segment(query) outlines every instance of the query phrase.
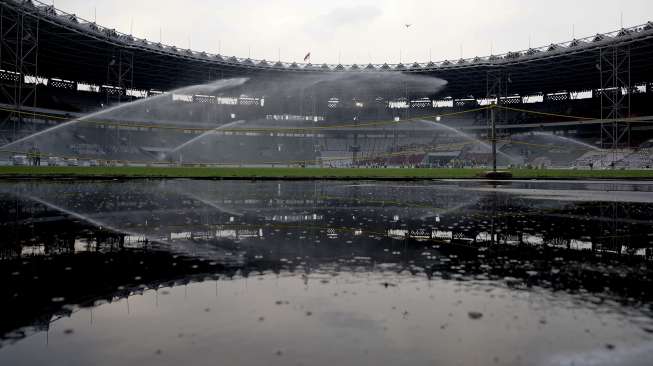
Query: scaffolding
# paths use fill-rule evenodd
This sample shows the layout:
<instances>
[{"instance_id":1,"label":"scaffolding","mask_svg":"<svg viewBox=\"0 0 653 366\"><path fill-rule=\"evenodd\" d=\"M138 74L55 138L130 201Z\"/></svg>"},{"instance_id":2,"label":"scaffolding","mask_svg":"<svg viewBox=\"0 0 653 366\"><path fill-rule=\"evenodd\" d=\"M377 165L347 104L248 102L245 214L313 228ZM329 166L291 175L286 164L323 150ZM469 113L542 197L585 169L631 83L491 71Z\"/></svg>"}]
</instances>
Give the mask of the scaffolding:
<instances>
[{"instance_id":1,"label":"scaffolding","mask_svg":"<svg viewBox=\"0 0 653 366\"><path fill-rule=\"evenodd\" d=\"M486 99L490 105L494 102L497 106L502 105L507 100L508 92L508 85L510 81L510 78L507 72L503 69L499 68L500 69L492 69L487 71L486 76ZM499 108L495 112L495 117L497 122L500 123L505 121L506 110ZM489 133L489 131L491 124L491 115L490 110L488 110L486 120Z\"/></svg>"},{"instance_id":2,"label":"scaffolding","mask_svg":"<svg viewBox=\"0 0 653 366\"><path fill-rule=\"evenodd\" d=\"M134 53L123 49L119 49L114 51L108 63L107 70L107 84L105 90L107 101L107 106L115 103L130 102L133 96L127 92L133 88L134 68Z\"/></svg>"},{"instance_id":3,"label":"scaffolding","mask_svg":"<svg viewBox=\"0 0 653 366\"><path fill-rule=\"evenodd\" d=\"M507 110L503 108L495 108L501 105L507 99L508 91L508 84L510 81L509 75L502 69L487 70L486 79L486 99L491 107L486 110L487 136L491 143L492 147L492 159L493 171L496 172L497 168L497 148L496 144L497 140L497 134L496 132L497 124L505 123Z\"/></svg>"},{"instance_id":4,"label":"scaffolding","mask_svg":"<svg viewBox=\"0 0 653 366\"><path fill-rule=\"evenodd\" d=\"M32 117L22 112L25 107L36 107L37 88L39 83L38 76L39 24L39 17L32 17L28 14L5 4L0 4L0 92L9 105L13 106L13 111L4 115L0 122L0 130L8 132L6 136L10 136L14 140L19 137L19 130L24 128L23 119Z\"/></svg>"},{"instance_id":5,"label":"scaffolding","mask_svg":"<svg viewBox=\"0 0 653 366\"><path fill-rule=\"evenodd\" d=\"M617 149L630 148L631 129L630 123L624 120L631 117L631 96L632 92L631 81L631 54L629 45L606 47L600 50L600 60L598 66L600 73L600 88L599 92L601 104L601 144L604 149L612 149L615 153Z\"/></svg>"}]
</instances>

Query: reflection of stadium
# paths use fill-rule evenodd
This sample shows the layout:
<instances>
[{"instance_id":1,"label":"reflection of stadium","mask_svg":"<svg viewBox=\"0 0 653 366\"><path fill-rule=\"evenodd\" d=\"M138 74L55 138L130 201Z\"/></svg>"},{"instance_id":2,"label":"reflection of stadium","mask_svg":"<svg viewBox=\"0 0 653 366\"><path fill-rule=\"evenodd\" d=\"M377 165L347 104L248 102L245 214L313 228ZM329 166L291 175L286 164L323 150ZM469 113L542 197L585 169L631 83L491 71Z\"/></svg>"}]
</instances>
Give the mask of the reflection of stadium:
<instances>
[{"instance_id":1,"label":"reflection of stadium","mask_svg":"<svg viewBox=\"0 0 653 366\"><path fill-rule=\"evenodd\" d=\"M263 237L267 240L285 240L278 232L290 232L308 241L334 239L344 240L395 239L432 239L462 243L477 243L536 244L618 252L636 252L648 247L648 203L570 204L542 199L534 200L506 194L489 194L471 184L468 190L445 184L394 186L389 184L367 185L321 182L233 182L183 181L153 185L149 182L54 184L32 184L21 188L8 182L0 188L6 196L3 225L20 236L23 230L35 231L24 224L29 222L41 226L44 232L49 232L48 226L62 219L61 213L106 229L122 237L120 244L146 242L162 244L182 253L236 263L244 259L237 251L217 249L212 245L221 241L256 242ZM599 231L586 223L589 218L605 228ZM15 254L20 255L22 244L16 241ZM42 211L43 216L28 220L28 216ZM628 241L614 241L628 232ZM32 248L26 252L43 252L47 250ZM21 211L10 208L15 204L25 208ZM529 183L520 188L531 189ZM51 210L59 213L52 217Z\"/></svg>"},{"instance_id":2,"label":"reflection of stadium","mask_svg":"<svg viewBox=\"0 0 653 366\"><path fill-rule=\"evenodd\" d=\"M39 330L47 330L50 323L79 309L68 305L91 307L98 301L113 301L149 290L192 282L266 273L292 273L308 282L311 274L323 270L330 273L387 271L424 277L462 280L511 278L515 285L541 286L568 291L605 291L648 303L653 293L647 281L650 275L647 265L653 257L650 241L650 203L604 202L561 202L552 200L524 199L502 193L471 190L445 184L398 186L315 182L186 182L104 182L11 184L0 185L0 229L8 234L0 252L0 277L6 285L0 288L2 309L11 316L0 328L0 347ZM529 182L511 187L529 189L539 187ZM632 186L612 187L630 193Z\"/></svg>"},{"instance_id":3,"label":"reflection of stadium","mask_svg":"<svg viewBox=\"0 0 653 366\"><path fill-rule=\"evenodd\" d=\"M128 36L35 1L3 1L2 5L2 56L0 60L1 105L0 146L88 112L106 109L113 104L159 94L183 86L236 77L255 78L261 87L253 91L245 85L214 93L173 93L165 96L168 107L142 111L150 124L144 127L135 115L123 115L79 128L72 136L58 140L50 154L104 160L150 161L164 159L179 160L166 155L170 150L207 131L236 120L247 120L252 128L286 127L307 128L410 118L423 115L440 115L443 123L487 140L488 104L497 102L501 137L500 148L533 165L604 165L611 163L626 167L645 167L653 164L653 153L645 145L651 137L651 69L649 61L653 51L653 23L525 51L461 60L393 65L315 65L244 59L185 50ZM463 165L487 162L487 151L466 145L446 134L425 133L422 126L401 124L366 129L362 127L311 132L250 131L216 134L202 143L223 146L218 157L207 158L202 151L186 153L185 161L244 164L307 162L337 165L361 164L368 165ZM601 148L621 149L603 155L564 144L532 142L528 145L511 140L510 135L538 131L578 139ZM425 89L389 77L400 74L432 76L448 81L446 87ZM270 89L276 83L334 74L335 82L320 82L309 88ZM340 80L358 74L381 75L366 87L341 87ZM173 121L178 129L156 128L151 121L166 125ZM557 156L542 156L539 150L558 150Z\"/></svg>"}]
</instances>

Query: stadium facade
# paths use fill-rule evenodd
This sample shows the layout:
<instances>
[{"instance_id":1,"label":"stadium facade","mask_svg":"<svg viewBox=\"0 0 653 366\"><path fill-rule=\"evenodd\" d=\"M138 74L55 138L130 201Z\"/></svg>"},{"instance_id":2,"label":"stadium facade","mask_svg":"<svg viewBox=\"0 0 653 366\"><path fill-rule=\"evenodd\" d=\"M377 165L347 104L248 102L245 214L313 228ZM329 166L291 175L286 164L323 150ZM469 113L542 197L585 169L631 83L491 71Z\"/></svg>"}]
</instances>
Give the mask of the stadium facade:
<instances>
[{"instance_id":1,"label":"stadium facade","mask_svg":"<svg viewBox=\"0 0 653 366\"><path fill-rule=\"evenodd\" d=\"M425 91L399 85L374 87L359 91L333 87L300 88L282 93L265 93L258 95L234 88L228 93L170 95L180 114L193 115L192 122L201 127L234 119L285 120L328 126L344 121L362 122L430 114L448 116L444 122L478 137L487 136L488 105L495 103L503 108L496 110L500 133L506 136L531 131L545 132L580 139L602 148L626 149L644 146L653 135L653 108L651 104L653 73L653 23L537 48L484 57L436 62L398 64L318 65L249 59L199 52L137 38L80 18L38 1L26 0L1 0L0 5L0 108L0 146L57 123L120 103L167 92L181 87L237 77L257 78L270 84L309 76L366 74L383 75L410 74L447 80L444 88ZM364 128L355 134L341 131L343 149L355 154L359 149L358 134L365 134ZM395 132L393 145L387 148L397 149Z\"/></svg>"}]
</instances>

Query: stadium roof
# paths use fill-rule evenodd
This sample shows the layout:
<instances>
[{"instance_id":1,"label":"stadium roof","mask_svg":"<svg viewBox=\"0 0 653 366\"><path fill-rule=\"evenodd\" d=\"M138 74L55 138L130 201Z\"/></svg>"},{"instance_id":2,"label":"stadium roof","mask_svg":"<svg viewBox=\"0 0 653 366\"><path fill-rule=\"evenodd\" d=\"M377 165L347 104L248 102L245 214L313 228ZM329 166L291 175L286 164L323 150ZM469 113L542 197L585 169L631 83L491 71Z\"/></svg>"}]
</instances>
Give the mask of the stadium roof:
<instances>
[{"instance_id":1,"label":"stadium roof","mask_svg":"<svg viewBox=\"0 0 653 366\"><path fill-rule=\"evenodd\" d=\"M33 23L39 19L39 74L44 77L57 78L98 85L107 84L107 66L121 49L134 54L133 75L133 88L147 90L168 90L187 85L202 83L212 79L267 73L371 72L404 72L431 75L447 80L449 84L442 94L456 98L473 97L484 97L487 89L486 78L488 71L503 70L509 75L509 92L522 95L568 91L580 91L600 88L599 62L601 49L614 46L629 46L631 54L631 84L647 83L653 80L653 68L650 61L653 57L653 23L547 46L492 56L436 62L404 64L333 65L327 64L318 65L268 61L225 56L183 49L133 37L85 20L37 1L27 0L0 0L3 3L27 15L26 20Z\"/></svg>"}]
</instances>

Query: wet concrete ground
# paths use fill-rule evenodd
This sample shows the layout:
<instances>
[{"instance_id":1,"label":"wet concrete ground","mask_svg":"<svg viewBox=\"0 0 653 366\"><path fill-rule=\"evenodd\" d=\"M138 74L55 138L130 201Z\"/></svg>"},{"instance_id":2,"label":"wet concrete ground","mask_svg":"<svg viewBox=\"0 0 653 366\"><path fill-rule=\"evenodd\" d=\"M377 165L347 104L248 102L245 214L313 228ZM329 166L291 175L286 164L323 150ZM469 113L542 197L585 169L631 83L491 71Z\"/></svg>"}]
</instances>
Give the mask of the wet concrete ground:
<instances>
[{"instance_id":1,"label":"wet concrete ground","mask_svg":"<svg viewBox=\"0 0 653 366\"><path fill-rule=\"evenodd\" d=\"M174 180L151 182L0 182L0 282L0 312L0 365L166 365L261 364L306 365L349 364L474 365L648 365L653 351L653 243L653 182L505 182L498 185L469 181L448 181L400 184L360 182L213 182Z\"/></svg>"}]
</instances>

